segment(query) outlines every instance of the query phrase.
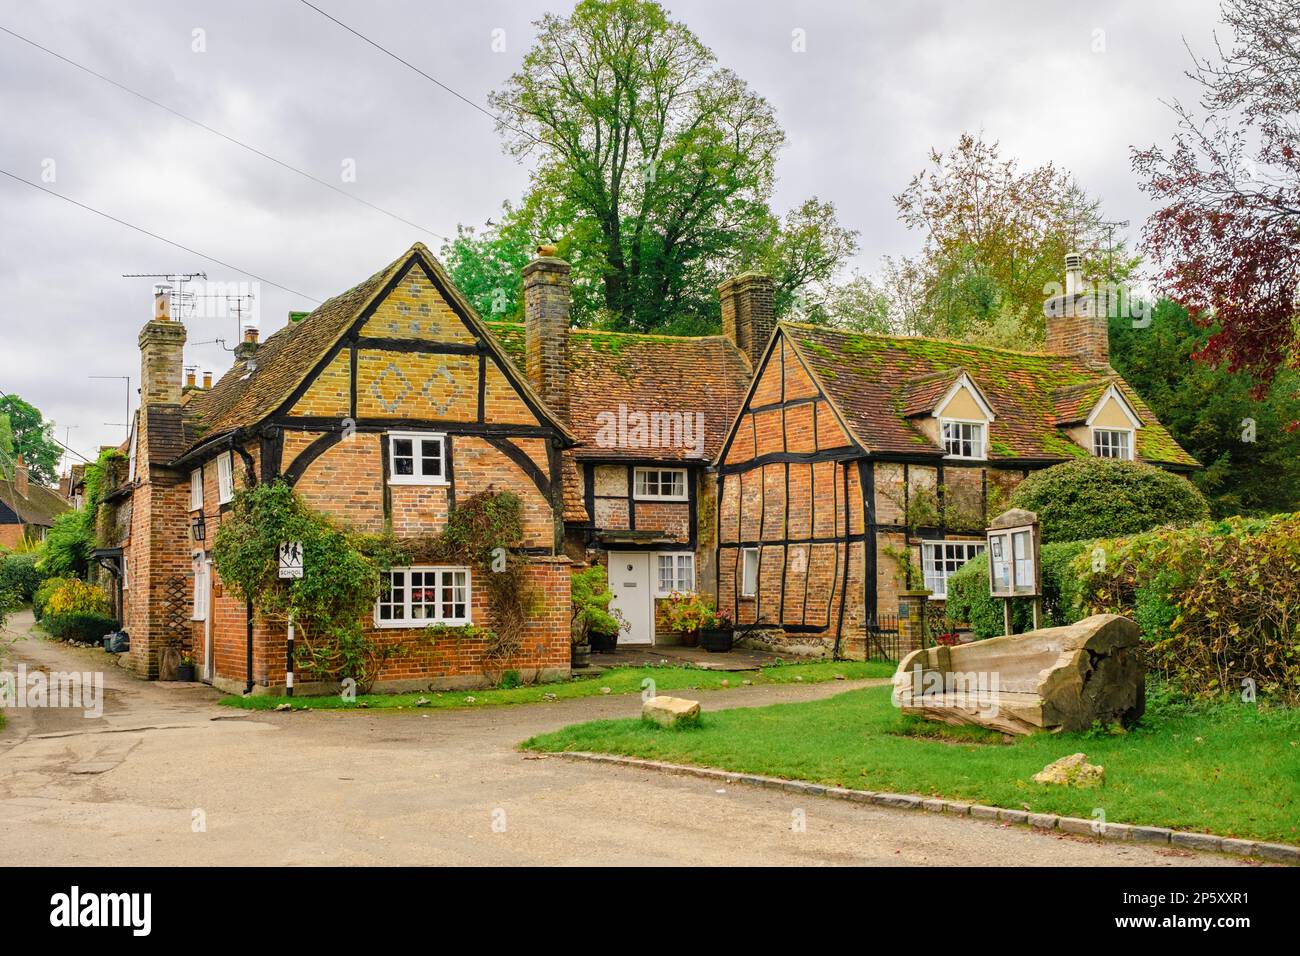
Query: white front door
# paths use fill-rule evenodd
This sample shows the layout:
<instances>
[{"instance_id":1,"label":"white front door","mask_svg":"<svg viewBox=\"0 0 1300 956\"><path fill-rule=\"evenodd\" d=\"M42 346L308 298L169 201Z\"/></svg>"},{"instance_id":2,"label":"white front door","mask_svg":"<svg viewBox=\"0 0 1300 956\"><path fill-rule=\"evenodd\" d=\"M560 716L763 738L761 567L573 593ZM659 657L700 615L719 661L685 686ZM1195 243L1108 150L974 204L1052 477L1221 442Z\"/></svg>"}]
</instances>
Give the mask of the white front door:
<instances>
[{"instance_id":1,"label":"white front door","mask_svg":"<svg viewBox=\"0 0 1300 956\"><path fill-rule=\"evenodd\" d=\"M212 560L206 557L203 561L203 572L206 578L205 593L205 598L207 605L203 623L204 645L203 680L211 684L214 676L213 621L215 613L215 605L212 594Z\"/></svg>"},{"instance_id":2,"label":"white front door","mask_svg":"<svg viewBox=\"0 0 1300 956\"><path fill-rule=\"evenodd\" d=\"M619 644L649 645L654 643L653 590L651 580L652 554L644 552L611 552L608 556L608 575L613 596L611 608L619 611L630 624L629 629L620 633Z\"/></svg>"}]
</instances>

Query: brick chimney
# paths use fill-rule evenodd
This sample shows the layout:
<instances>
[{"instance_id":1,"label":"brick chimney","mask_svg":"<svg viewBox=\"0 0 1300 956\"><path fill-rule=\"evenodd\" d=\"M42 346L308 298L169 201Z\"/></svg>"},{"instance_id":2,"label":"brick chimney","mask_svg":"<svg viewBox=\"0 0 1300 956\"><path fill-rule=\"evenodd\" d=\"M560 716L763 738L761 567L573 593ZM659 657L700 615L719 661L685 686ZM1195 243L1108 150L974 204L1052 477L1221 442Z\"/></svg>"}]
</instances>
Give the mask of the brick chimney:
<instances>
[{"instance_id":1,"label":"brick chimney","mask_svg":"<svg viewBox=\"0 0 1300 956\"><path fill-rule=\"evenodd\" d=\"M1095 367L1109 366L1108 321L1110 298L1107 292L1098 292L1088 287L1083 280L1082 255L1070 252L1065 259L1065 293L1045 300L1043 310L1046 321L1046 340L1045 349L1048 353L1076 357Z\"/></svg>"},{"instance_id":2,"label":"brick chimney","mask_svg":"<svg viewBox=\"0 0 1300 956\"><path fill-rule=\"evenodd\" d=\"M775 328L774 301L774 282L770 276L756 272L745 272L723 282L719 287L723 331L748 358L752 367L756 368Z\"/></svg>"},{"instance_id":3,"label":"brick chimney","mask_svg":"<svg viewBox=\"0 0 1300 956\"><path fill-rule=\"evenodd\" d=\"M15 491L23 498L27 498L29 494L29 470L22 457L21 452L17 456L13 473L13 479L12 483Z\"/></svg>"},{"instance_id":4,"label":"brick chimney","mask_svg":"<svg viewBox=\"0 0 1300 956\"><path fill-rule=\"evenodd\" d=\"M259 337L257 327L249 326L244 329L243 341L233 350L236 361L246 361L254 356L258 347Z\"/></svg>"},{"instance_id":5,"label":"brick chimney","mask_svg":"<svg viewBox=\"0 0 1300 956\"><path fill-rule=\"evenodd\" d=\"M526 331L526 369L529 382L541 394L547 405L565 421L569 421L569 408L567 382L571 296L570 264L556 256L554 246L538 246L538 257L523 268L524 307Z\"/></svg>"},{"instance_id":6,"label":"brick chimney","mask_svg":"<svg viewBox=\"0 0 1300 956\"><path fill-rule=\"evenodd\" d=\"M167 286L158 286L155 291L154 318L143 327L138 338L141 355L140 393L142 406L180 403L183 367L183 349L186 339L185 327L170 317L171 289Z\"/></svg>"}]
</instances>

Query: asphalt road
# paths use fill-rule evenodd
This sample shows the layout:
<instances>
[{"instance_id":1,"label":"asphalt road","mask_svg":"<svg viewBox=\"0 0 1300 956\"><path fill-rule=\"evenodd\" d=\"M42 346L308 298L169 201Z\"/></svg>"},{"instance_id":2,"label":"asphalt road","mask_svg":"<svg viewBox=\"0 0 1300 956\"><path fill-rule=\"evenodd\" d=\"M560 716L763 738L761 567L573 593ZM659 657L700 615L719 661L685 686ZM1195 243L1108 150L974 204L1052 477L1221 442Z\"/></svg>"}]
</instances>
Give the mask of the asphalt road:
<instances>
[{"instance_id":1,"label":"asphalt road","mask_svg":"<svg viewBox=\"0 0 1300 956\"><path fill-rule=\"evenodd\" d=\"M636 695L459 711L265 713L220 708L210 688L141 682L114 666L106 667L104 716L92 720L68 709L10 710L0 738L0 865L48 864L277 865L325 864L614 865L701 864L806 865L866 864L1085 865L1147 866L1240 864L1239 860L1166 848L1119 845L979 821L867 806L631 769L614 768L522 754L514 748L521 739L577 721L637 714L640 701ZM106 656L98 650L68 647L28 635L29 613L10 621L20 635L4 665L84 670L105 668ZM757 687L698 693L705 709L822 698L859 685L836 683ZM807 825L800 833L791 824L800 810Z\"/></svg>"}]
</instances>

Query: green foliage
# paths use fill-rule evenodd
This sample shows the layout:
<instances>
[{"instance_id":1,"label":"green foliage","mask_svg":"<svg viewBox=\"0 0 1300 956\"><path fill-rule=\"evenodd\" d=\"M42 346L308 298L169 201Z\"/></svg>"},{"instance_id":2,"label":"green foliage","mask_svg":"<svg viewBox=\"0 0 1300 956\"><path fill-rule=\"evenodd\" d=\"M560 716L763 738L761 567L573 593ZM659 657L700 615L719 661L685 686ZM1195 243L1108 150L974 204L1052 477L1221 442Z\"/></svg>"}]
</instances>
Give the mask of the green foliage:
<instances>
[{"instance_id":1,"label":"green foliage","mask_svg":"<svg viewBox=\"0 0 1300 956\"><path fill-rule=\"evenodd\" d=\"M1276 693L1293 701L1300 700L1300 513L1263 518L1233 518L1098 542L1099 552L1078 557L1072 566L1081 579L1081 600L1088 611L1130 614L1143 628L1149 665L1185 692L1206 696L1239 691L1247 678L1263 693Z\"/></svg>"},{"instance_id":2,"label":"green foliage","mask_svg":"<svg viewBox=\"0 0 1300 956\"><path fill-rule=\"evenodd\" d=\"M1140 394L1173 437L1205 467L1191 476L1209 502L1213 516L1289 512L1300 509L1300 429L1288 429L1289 424L1300 419L1300 376L1283 369L1262 396L1255 394L1255 384L1249 373L1217 368L1194 358L1216 329L1196 325L1181 306L1164 300L1155 307L1149 327L1134 327L1131 319L1120 317L1110 319L1111 363Z\"/></svg>"},{"instance_id":3,"label":"green foliage","mask_svg":"<svg viewBox=\"0 0 1300 956\"><path fill-rule=\"evenodd\" d=\"M990 596L987 554L980 554L968 561L948 578L946 610L949 619L967 622L977 638L985 638L1004 634L1003 600ZM1041 556L1043 593L1043 626L1056 626L1071 623L1084 616L1080 610L1081 584L1072 563L1079 554L1091 552L1093 542L1077 541L1043 545ZM1029 599L1017 599L1012 602L1012 619L1014 632L1019 633L1032 629L1032 605Z\"/></svg>"},{"instance_id":4,"label":"green foliage","mask_svg":"<svg viewBox=\"0 0 1300 956\"><path fill-rule=\"evenodd\" d=\"M109 611L109 601L107 596L101 589L76 579L67 579L54 588L45 599L42 609L43 615L50 617L74 614L90 614L107 615Z\"/></svg>"},{"instance_id":5,"label":"green foliage","mask_svg":"<svg viewBox=\"0 0 1300 956\"><path fill-rule=\"evenodd\" d=\"M583 636L592 633L614 636L629 625L616 610L612 612L608 609L613 597L609 587L606 569L600 565L593 565L580 571L574 572L571 577L571 597L573 609L573 619Z\"/></svg>"},{"instance_id":6,"label":"green foliage","mask_svg":"<svg viewBox=\"0 0 1300 956\"><path fill-rule=\"evenodd\" d=\"M365 688L372 683L388 652L368 638L361 623L379 595L379 564L361 550L361 541L308 507L288 485L279 481L238 490L213 542L213 563L226 586L242 600L251 601L263 618L283 623L292 615L296 630L296 651L307 670L320 678L352 678ZM285 541L302 543L304 577L286 582L278 577L278 545Z\"/></svg>"},{"instance_id":7,"label":"green foliage","mask_svg":"<svg viewBox=\"0 0 1300 956\"><path fill-rule=\"evenodd\" d=\"M88 643L99 643L104 635L120 629L120 623L106 614L94 612L70 612L57 614L47 613L42 620L42 627L56 639Z\"/></svg>"},{"instance_id":8,"label":"green foliage","mask_svg":"<svg viewBox=\"0 0 1300 956\"><path fill-rule=\"evenodd\" d=\"M502 674L497 686L499 689L506 690L517 688L521 685L521 676L519 670L507 669Z\"/></svg>"},{"instance_id":9,"label":"green foliage","mask_svg":"<svg viewBox=\"0 0 1300 956\"><path fill-rule=\"evenodd\" d=\"M50 577L43 580L34 593L32 600L32 607L36 619L40 620L44 614L46 605L54 592L66 583L75 579L64 577Z\"/></svg>"},{"instance_id":10,"label":"green foliage","mask_svg":"<svg viewBox=\"0 0 1300 956\"><path fill-rule=\"evenodd\" d=\"M15 458L20 454L28 468L30 480L43 485L53 485L57 479L57 469L63 450L53 437L54 424L45 420L38 409L14 395L0 396L0 415L8 419L10 440ZM13 462L8 462L6 475L12 474Z\"/></svg>"},{"instance_id":11,"label":"green foliage","mask_svg":"<svg viewBox=\"0 0 1300 956\"><path fill-rule=\"evenodd\" d=\"M1012 493L1009 506L1037 512L1044 542L1074 541L1137 533L1168 524L1186 524L1208 517L1208 507L1201 493L1186 479L1146 463L1086 457L1031 474Z\"/></svg>"},{"instance_id":12,"label":"green foliage","mask_svg":"<svg viewBox=\"0 0 1300 956\"><path fill-rule=\"evenodd\" d=\"M38 566L38 554L29 552L0 555L0 591L11 591L20 602L29 602L46 576Z\"/></svg>"},{"instance_id":13,"label":"green foliage","mask_svg":"<svg viewBox=\"0 0 1300 956\"><path fill-rule=\"evenodd\" d=\"M92 550L100 543L106 545L110 542L97 542L96 524L103 498L113 486L119 465L125 461L125 456L114 448L102 451L95 463L85 466L83 504L82 509L65 511L57 516L42 545L39 562L42 571L48 575L86 577L90 567Z\"/></svg>"}]
</instances>

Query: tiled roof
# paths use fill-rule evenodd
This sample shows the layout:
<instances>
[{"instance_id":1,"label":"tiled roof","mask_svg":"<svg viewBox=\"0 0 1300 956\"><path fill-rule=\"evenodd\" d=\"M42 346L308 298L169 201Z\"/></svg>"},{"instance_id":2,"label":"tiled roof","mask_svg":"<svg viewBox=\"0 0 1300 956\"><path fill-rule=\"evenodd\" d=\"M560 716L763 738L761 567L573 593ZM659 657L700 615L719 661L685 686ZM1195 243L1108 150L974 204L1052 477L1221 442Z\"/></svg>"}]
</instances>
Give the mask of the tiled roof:
<instances>
[{"instance_id":1,"label":"tiled roof","mask_svg":"<svg viewBox=\"0 0 1300 956\"><path fill-rule=\"evenodd\" d=\"M179 405L151 405L144 409L147 415L148 460L153 463L167 463L180 456L193 440L193 430L188 427L183 406Z\"/></svg>"},{"instance_id":2,"label":"tiled roof","mask_svg":"<svg viewBox=\"0 0 1300 956\"><path fill-rule=\"evenodd\" d=\"M953 384L964 373L964 369L958 367L924 374L911 379L904 384L900 391L901 410L904 416L908 417L931 413Z\"/></svg>"},{"instance_id":3,"label":"tiled roof","mask_svg":"<svg viewBox=\"0 0 1300 956\"><path fill-rule=\"evenodd\" d=\"M1145 461L1182 467L1197 467L1197 461L1179 446L1132 389L1110 371L1101 372L1072 357L1023 352L941 340L857 333L794 323L781 323L781 328L845 418L858 440L871 453L939 456L942 451L907 418L907 408L920 400L909 385L925 376L964 370L998 412L989 430L990 459L1058 461L1089 454L1058 427L1061 411L1055 398L1073 388L1082 398L1094 393L1099 398L1107 386L1115 383L1145 424L1137 434L1137 456Z\"/></svg>"},{"instance_id":4,"label":"tiled roof","mask_svg":"<svg viewBox=\"0 0 1300 956\"><path fill-rule=\"evenodd\" d=\"M717 455L748 388L751 369L733 342L723 336L690 337L636 334L573 329L569 338L569 369L570 425L581 444L572 451L578 460L654 459L672 461L710 460ZM604 440L601 427L619 420L621 412L664 412L703 417L703 443L687 449L675 443L627 448ZM524 366L525 326L513 323L489 323L490 329L519 366Z\"/></svg>"},{"instance_id":5,"label":"tiled roof","mask_svg":"<svg viewBox=\"0 0 1300 956\"><path fill-rule=\"evenodd\" d=\"M418 257L442 283L455 305L488 337L487 327L455 287L441 265L422 243L417 243L382 270L351 289L324 302L304 318L277 331L258 347L251 363L238 360L209 391L197 395L185 405L185 418L190 431L189 444L257 423L280 408L359 317L368 304ZM531 389L528 396L540 407L546 407ZM528 388L521 370L516 369L518 379ZM552 419L561 428L558 418Z\"/></svg>"},{"instance_id":6,"label":"tiled roof","mask_svg":"<svg viewBox=\"0 0 1300 956\"><path fill-rule=\"evenodd\" d=\"M11 480L0 478L0 501L16 514L22 523L48 527L52 525L55 517L71 507L70 503L55 491L33 481L29 481L26 495L21 495Z\"/></svg>"}]
</instances>

